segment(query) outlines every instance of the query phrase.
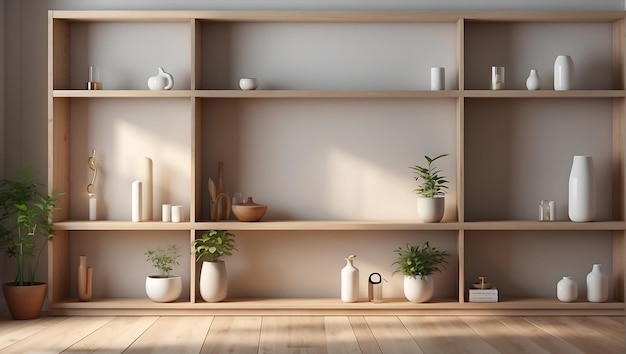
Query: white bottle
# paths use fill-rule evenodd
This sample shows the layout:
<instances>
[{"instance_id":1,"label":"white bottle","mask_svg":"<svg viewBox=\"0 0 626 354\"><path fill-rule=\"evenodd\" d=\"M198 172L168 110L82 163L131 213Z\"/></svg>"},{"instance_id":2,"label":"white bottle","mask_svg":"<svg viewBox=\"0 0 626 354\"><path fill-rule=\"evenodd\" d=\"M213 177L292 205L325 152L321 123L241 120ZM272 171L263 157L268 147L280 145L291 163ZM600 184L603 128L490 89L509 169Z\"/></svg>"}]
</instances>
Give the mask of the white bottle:
<instances>
[{"instance_id":1,"label":"white bottle","mask_svg":"<svg viewBox=\"0 0 626 354\"><path fill-rule=\"evenodd\" d=\"M608 299L608 276L602 272L601 268L601 264L593 264L592 271L588 274L586 278L587 286L587 298L589 302L606 302Z\"/></svg>"},{"instance_id":2,"label":"white bottle","mask_svg":"<svg viewBox=\"0 0 626 354\"><path fill-rule=\"evenodd\" d=\"M357 255L351 255L347 258L345 258L346 262L346 266L342 268L341 273L341 300L344 302L355 302L358 300L359 290L359 271L353 264L353 260Z\"/></svg>"}]
</instances>

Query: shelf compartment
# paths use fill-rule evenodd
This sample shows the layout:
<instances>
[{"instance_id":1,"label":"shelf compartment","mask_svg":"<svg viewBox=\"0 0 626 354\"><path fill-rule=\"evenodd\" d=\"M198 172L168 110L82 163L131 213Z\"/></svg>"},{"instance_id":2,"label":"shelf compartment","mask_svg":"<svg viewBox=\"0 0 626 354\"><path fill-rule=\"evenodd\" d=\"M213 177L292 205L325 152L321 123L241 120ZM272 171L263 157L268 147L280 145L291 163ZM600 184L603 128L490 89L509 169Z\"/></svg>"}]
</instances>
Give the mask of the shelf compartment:
<instances>
[{"instance_id":1,"label":"shelf compartment","mask_svg":"<svg viewBox=\"0 0 626 354\"><path fill-rule=\"evenodd\" d=\"M555 299L534 299L506 300L496 303L460 303L452 299L438 299L425 303L411 303L404 299L386 299L381 303L372 303L363 299L355 303L343 303L337 298L289 298L257 299L230 299L217 303L191 303L187 301L181 301L169 303L156 303L146 298L117 298L113 299L94 299L89 302L79 302L75 299L68 299L58 302L49 310L52 315L194 315L202 316L213 315L423 315L521 315L602 315L623 316L624 304L619 302L593 303L584 302L562 303Z\"/></svg>"}]
</instances>

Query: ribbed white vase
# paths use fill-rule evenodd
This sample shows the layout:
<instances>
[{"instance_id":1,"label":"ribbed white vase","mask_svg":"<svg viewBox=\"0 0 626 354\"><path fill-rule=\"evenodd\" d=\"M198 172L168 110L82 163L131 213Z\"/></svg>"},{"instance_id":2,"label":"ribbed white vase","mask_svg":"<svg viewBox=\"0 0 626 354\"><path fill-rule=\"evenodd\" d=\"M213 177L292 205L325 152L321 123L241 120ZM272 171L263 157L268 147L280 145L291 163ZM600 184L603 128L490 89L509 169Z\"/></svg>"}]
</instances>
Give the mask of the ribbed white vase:
<instances>
[{"instance_id":1,"label":"ribbed white vase","mask_svg":"<svg viewBox=\"0 0 626 354\"><path fill-rule=\"evenodd\" d=\"M568 195L569 199L568 208L568 212L570 220L576 222L585 222L592 221L595 216L595 186L594 169L592 157L587 155L579 155L574 156L569 179L569 191Z\"/></svg>"},{"instance_id":2,"label":"ribbed white vase","mask_svg":"<svg viewBox=\"0 0 626 354\"><path fill-rule=\"evenodd\" d=\"M572 58L568 55L558 55L555 60L554 67L554 90L559 91L569 90L573 88L574 74L574 64Z\"/></svg>"},{"instance_id":3,"label":"ribbed white vase","mask_svg":"<svg viewBox=\"0 0 626 354\"><path fill-rule=\"evenodd\" d=\"M606 302L608 299L608 276L602 272L600 264L594 264L591 272L587 275L586 279L587 285L587 298L589 302Z\"/></svg>"}]
</instances>

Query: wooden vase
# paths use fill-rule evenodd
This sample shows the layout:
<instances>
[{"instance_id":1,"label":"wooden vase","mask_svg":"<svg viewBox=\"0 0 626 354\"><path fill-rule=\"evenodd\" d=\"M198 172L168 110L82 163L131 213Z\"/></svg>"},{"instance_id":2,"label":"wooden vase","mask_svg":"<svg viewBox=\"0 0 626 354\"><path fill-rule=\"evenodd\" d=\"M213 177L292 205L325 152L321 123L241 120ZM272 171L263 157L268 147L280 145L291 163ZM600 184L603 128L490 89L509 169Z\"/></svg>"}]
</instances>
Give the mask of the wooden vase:
<instances>
[{"instance_id":1,"label":"wooden vase","mask_svg":"<svg viewBox=\"0 0 626 354\"><path fill-rule=\"evenodd\" d=\"M87 267L87 257L82 254L79 258L79 264L77 274L77 287L78 299L81 301L90 301L92 297L92 275L93 271L92 267Z\"/></svg>"}]
</instances>

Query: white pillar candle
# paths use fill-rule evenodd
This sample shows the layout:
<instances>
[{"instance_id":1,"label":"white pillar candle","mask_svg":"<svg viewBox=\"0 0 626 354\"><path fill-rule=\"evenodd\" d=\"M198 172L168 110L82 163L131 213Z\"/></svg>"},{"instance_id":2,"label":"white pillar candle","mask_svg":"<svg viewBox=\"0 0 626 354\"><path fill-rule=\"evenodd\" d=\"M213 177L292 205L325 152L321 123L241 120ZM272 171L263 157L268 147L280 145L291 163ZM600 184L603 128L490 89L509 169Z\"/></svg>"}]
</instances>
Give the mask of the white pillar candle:
<instances>
[{"instance_id":1,"label":"white pillar candle","mask_svg":"<svg viewBox=\"0 0 626 354\"><path fill-rule=\"evenodd\" d=\"M153 164L151 158L145 157L142 163L142 203L141 220L145 221L148 220L153 220Z\"/></svg>"},{"instance_id":2,"label":"white pillar candle","mask_svg":"<svg viewBox=\"0 0 626 354\"><path fill-rule=\"evenodd\" d=\"M171 211L171 218L172 222L180 222L184 219L183 218L182 206L178 205L174 205L176 206L172 206Z\"/></svg>"},{"instance_id":3,"label":"white pillar candle","mask_svg":"<svg viewBox=\"0 0 626 354\"><path fill-rule=\"evenodd\" d=\"M137 222L141 221L142 211L142 181L134 181L132 184L132 190L131 217L132 222Z\"/></svg>"},{"instance_id":4,"label":"white pillar candle","mask_svg":"<svg viewBox=\"0 0 626 354\"><path fill-rule=\"evenodd\" d=\"M436 90L445 90L445 68L443 67L432 67L431 70L431 90L435 91Z\"/></svg>"},{"instance_id":5,"label":"white pillar candle","mask_svg":"<svg viewBox=\"0 0 626 354\"><path fill-rule=\"evenodd\" d=\"M172 209L171 204L163 204L162 207L162 222L170 222L171 220L171 211Z\"/></svg>"},{"instance_id":6,"label":"white pillar candle","mask_svg":"<svg viewBox=\"0 0 626 354\"><path fill-rule=\"evenodd\" d=\"M89 199L89 220L97 220L97 200L95 196L90 196Z\"/></svg>"}]
</instances>

